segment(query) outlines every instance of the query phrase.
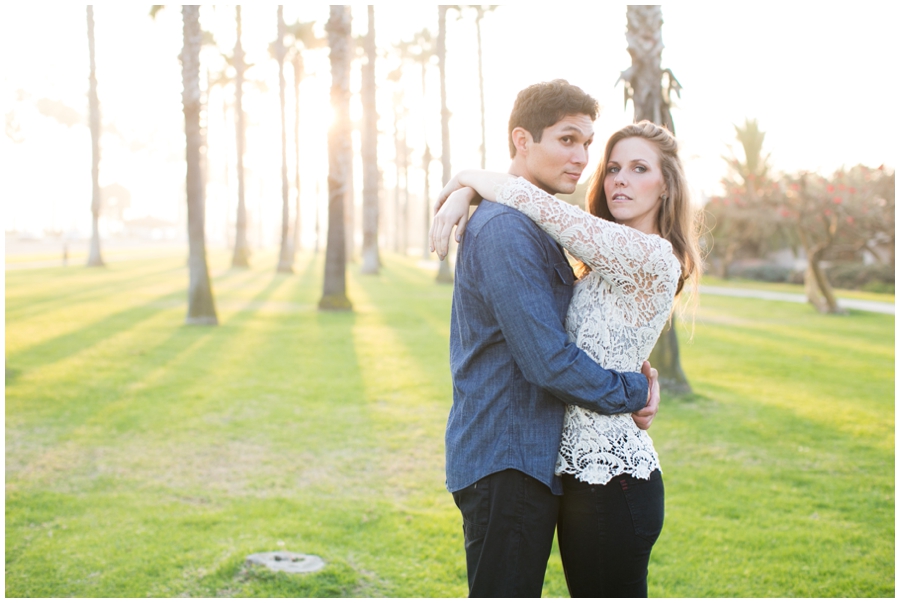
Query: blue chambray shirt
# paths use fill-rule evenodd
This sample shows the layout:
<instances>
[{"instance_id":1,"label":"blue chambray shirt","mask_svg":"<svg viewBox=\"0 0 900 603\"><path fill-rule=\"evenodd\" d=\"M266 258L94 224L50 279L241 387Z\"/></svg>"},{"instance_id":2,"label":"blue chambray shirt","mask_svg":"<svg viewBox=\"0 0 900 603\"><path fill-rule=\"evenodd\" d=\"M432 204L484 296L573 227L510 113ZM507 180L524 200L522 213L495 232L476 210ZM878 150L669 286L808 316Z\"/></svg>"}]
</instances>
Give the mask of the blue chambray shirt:
<instances>
[{"instance_id":1,"label":"blue chambray shirt","mask_svg":"<svg viewBox=\"0 0 900 603\"><path fill-rule=\"evenodd\" d=\"M629 413L645 407L649 390L646 378L641 373L622 373L605 370L567 339L564 324L574 281L573 272L559 245L523 214L514 209L484 200L468 222L466 233L458 249L451 315L450 360L453 384L453 400L446 431L446 486L451 493L466 487L485 476L506 469L516 469L546 484L554 494L562 494L561 480L554 473L560 443L566 402L606 414Z\"/></svg>"}]
</instances>

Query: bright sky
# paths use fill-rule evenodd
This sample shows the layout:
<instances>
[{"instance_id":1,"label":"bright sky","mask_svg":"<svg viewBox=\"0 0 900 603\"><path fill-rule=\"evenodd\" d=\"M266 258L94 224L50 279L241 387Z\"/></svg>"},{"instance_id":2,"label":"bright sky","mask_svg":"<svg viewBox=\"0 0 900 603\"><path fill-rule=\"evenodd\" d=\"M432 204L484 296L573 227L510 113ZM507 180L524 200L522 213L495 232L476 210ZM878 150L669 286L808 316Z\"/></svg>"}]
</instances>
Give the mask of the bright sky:
<instances>
[{"instance_id":1,"label":"bright sky","mask_svg":"<svg viewBox=\"0 0 900 603\"><path fill-rule=\"evenodd\" d=\"M843 164L897 165L897 37L898 7L890 4L723 3L695 4L663 4L663 66L672 70L685 89L673 113L689 177L696 197L715 193L726 166L721 157L734 140L733 124L755 117L766 134L765 146L777 170L831 170ZM86 125L65 126L39 113L34 102L47 97L87 114L88 56L84 5L15 3L5 7L0 29L0 46L5 57L0 102L8 133L0 138L5 229L90 228L90 139ZM146 4L109 3L95 6L97 71L103 121L118 132L102 135L101 185L119 182L132 192L131 217L151 215L175 221L184 217L183 119L180 102L181 15L179 6L169 6L151 21ZM509 165L505 127L516 92L534 82L562 77L592 93L603 106L591 159L596 163L607 135L631 120L631 109L623 110L623 88L615 80L631 63L625 48L625 5L602 3L566 3L555 6L518 3L502 6L483 20L488 167L504 171ZM251 212L262 212L266 231L274 232L280 213L280 138L276 65L266 52L275 30L275 5L244 6L244 48L255 67L247 75L265 82L266 92L247 86L244 107L249 112L247 204ZM475 30L471 13L459 21L451 11L448 21L448 104L451 111L451 157L454 170L478 166L480 141ZM317 198L324 212L329 72L326 52L307 57L310 76L301 87L302 197L308 234ZM232 119L222 114L231 89L213 89L208 116L210 144L207 237L214 240L223 237L236 205ZM404 75L413 165L420 166L425 135L435 156L440 154L439 84L436 64L429 73L423 100L419 66L410 66ZM437 34L437 6L406 4L376 7L377 44L382 53L426 26ZM397 63L389 56L379 62L380 159L386 188L393 186L392 89L384 77ZM234 7L203 7L202 22L229 54L234 44ZM328 20L327 4L285 5L286 20ZM354 32L361 35L367 27L365 5L353 5ZM431 167L432 196L440 188L440 161ZM222 68L215 50L203 52L210 70ZM423 179L419 169L411 173L411 189L421 192ZM358 101L354 101L353 118L361 117ZM355 67L353 85L358 91L359 71ZM288 113L292 115L292 93L288 93Z\"/></svg>"}]
</instances>

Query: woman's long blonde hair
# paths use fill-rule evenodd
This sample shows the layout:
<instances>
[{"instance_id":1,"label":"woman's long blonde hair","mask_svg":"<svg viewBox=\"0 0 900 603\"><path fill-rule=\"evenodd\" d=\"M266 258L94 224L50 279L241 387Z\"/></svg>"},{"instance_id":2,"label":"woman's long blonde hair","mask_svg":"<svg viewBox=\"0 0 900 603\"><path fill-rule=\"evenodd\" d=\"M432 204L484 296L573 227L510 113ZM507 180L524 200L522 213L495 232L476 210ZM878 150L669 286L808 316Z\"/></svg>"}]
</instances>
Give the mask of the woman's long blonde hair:
<instances>
[{"instance_id":1,"label":"woman's long blonde hair","mask_svg":"<svg viewBox=\"0 0 900 603\"><path fill-rule=\"evenodd\" d=\"M604 184L608 169L608 161L614 147L621 140L633 137L640 137L654 144L658 150L661 168L667 192L662 198L657 217L657 222L660 235L671 243L674 253L681 263L682 272L675 295L680 295L685 281L690 281L694 293L702 271L702 261L699 243L699 234L702 227L702 213L692 207L683 168L679 158L677 141L669 130L645 120L624 127L613 134L607 142L601 162L590 181L587 196L588 211L595 216L611 221L616 221L609 209Z\"/></svg>"}]
</instances>

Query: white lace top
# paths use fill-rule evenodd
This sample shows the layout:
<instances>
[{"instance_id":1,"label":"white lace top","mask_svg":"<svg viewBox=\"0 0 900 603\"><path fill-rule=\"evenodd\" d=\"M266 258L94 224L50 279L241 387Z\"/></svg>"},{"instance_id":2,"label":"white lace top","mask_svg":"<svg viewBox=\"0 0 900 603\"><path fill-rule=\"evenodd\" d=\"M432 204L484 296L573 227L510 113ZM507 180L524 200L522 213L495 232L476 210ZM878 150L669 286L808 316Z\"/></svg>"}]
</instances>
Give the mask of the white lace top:
<instances>
[{"instance_id":1,"label":"white lace top","mask_svg":"<svg viewBox=\"0 0 900 603\"><path fill-rule=\"evenodd\" d=\"M640 372L643 361L647 359L671 312L681 268L669 242L656 235L647 235L635 229L598 218L539 189L523 178L509 181L498 193L497 201L524 213L573 255L591 268L591 272L576 283L566 320L568 338L604 368L626 372ZM623 472L645 480L660 464L650 436L636 426L630 414L606 416L575 406L567 407L556 474L572 474L582 481L593 484L604 484Z\"/></svg>"}]
</instances>

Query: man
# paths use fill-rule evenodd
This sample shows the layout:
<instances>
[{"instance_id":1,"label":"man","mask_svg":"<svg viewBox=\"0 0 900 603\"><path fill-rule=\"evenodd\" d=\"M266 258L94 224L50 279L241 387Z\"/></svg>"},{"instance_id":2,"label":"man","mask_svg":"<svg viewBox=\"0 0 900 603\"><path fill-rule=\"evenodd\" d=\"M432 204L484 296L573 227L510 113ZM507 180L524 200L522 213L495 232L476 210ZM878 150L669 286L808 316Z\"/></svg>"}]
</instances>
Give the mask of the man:
<instances>
[{"instance_id":1,"label":"man","mask_svg":"<svg viewBox=\"0 0 900 603\"><path fill-rule=\"evenodd\" d=\"M644 374L606 371L569 341L563 327L575 277L560 247L522 213L496 203L484 202L468 223L458 250L451 322L450 357L454 395L446 432L446 484L462 514L470 596L540 596L556 523L561 483L554 473L566 404L575 404L603 414L634 413L639 426L646 429L656 412L659 394L647 364ZM599 104L582 90L561 80L526 87L517 97L509 122L510 173L524 178L551 194L572 193L586 165Z\"/></svg>"}]
</instances>

